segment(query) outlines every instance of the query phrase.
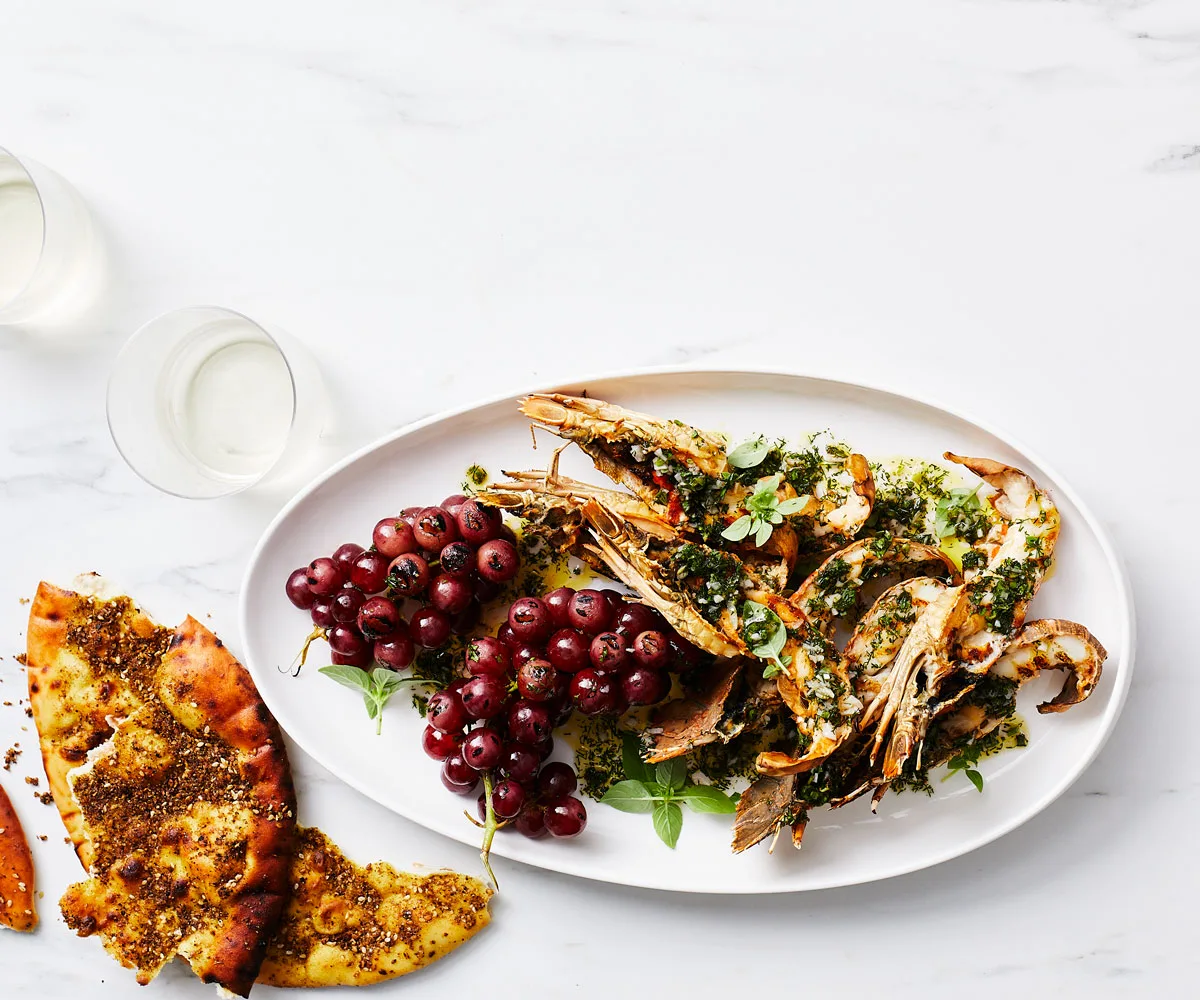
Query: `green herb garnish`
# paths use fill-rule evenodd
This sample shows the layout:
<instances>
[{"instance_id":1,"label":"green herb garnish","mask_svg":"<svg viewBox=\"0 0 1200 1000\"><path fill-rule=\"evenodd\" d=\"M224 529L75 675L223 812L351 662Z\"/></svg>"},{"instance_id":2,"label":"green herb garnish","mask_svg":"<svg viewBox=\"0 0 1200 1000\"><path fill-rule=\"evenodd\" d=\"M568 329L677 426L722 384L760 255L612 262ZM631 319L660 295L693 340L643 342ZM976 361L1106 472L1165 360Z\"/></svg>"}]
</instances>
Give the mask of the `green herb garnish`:
<instances>
[{"instance_id":1,"label":"green herb garnish","mask_svg":"<svg viewBox=\"0 0 1200 1000\"><path fill-rule=\"evenodd\" d=\"M385 667L377 667L370 671L347 665L332 665L320 668L318 672L327 676L344 686L360 692L363 696L368 717L376 721L376 735L381 734L382 710L395 692L408 683L422 684L429 683L427 679L416 677L401 677Z\"/></svg>"},{"instance_id":2,"label":"green herb garnish","mask_svg":"<svg viewBox=\"0 0 1200 1000\"><path fill-rule=\"evenodd\" d=\"M981 538L986 534L990 524L976 490L971 488L949 489L938 501L935 508L934 530L938 538L945 538L955 536L968 541L973 541Z\"/></svg>"},{"instance_id":3,"label":"green herb garnish","mask_svg":"<svg viewBox=\"0 0 1200 1000\"><path fill-rule=\"evenodd\" d=\"M612 786L600 801L622 811L632 813L651 813L655 832L668 847L675 849L682 827L683 815L680 803L686 804L691 810L700 813L730 814L736 811L736 800L712 785L699 785L692 782L685 762L681 758L661 763L652 769L641 759L639 742L630 734L623 734L623 762L628 778Z\"/></svg>"},{"instance_id":4,"label":"green herb garnish","mask_svg":"<svg viewBox=\"0 0 1200 1000\"><path fill-rule=\"evenodd\" d=\"M805 506L804 498L797 497L780 501L776 493L783 475L777 474L759 480L755 491L746 501L747 513L737 519L721 532L721 536L730 541L741 541L754 532L754 545L761 547L771 536L774 526L783 522L785 515L797 513Z\"/></svg>"},{"instance_id":5,"label":"green herb garnish","mask_svg":"<svg viewBox=\"0 0 1200 1000\"><path fill-rule=\"evenodd\" d=\"M731 467L738 469L745 469L759 466L770 452L771 446L761 434L759 437L746 441L727 453L726 460Z\"/></svg>"},{"instance_id":6,"label":"green herb garnish","mask_svg":"<svg viewBox=\"0 0 1200 1000\"><path fill-rule=\"evenodd\" d=\"M741 611L742 621L741 635L754 656L769 661L763 672L764 679L776 676L791 662L791 657L780 657L788 637L787 629L778 615L767 606L748 600L743 603Z\"/></svg>"}]
</instances>

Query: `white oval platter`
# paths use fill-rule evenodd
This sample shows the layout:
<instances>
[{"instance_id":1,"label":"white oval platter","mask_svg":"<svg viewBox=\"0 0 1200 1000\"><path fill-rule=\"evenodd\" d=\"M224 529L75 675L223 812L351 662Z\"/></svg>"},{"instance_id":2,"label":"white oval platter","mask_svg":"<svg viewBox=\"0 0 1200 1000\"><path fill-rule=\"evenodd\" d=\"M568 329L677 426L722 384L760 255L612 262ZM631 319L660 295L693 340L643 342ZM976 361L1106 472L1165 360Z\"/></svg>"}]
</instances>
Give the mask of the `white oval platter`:
<instances>
[{"instance_id":1,"label":"white oval platter","mask_svg":"<svg viewBox=\"0 0 1200 1000\"><path fill-rule=\"evenodd\" d=\"M1040 716L1032 707L1061 681L1058 675L1041 678L1020 695L1031 744L980 762L986 782L982 795L963 779L936 784L936 795L888 795L873 816L865 798L839 811L815 810L800 852L783 841L772 855L761 846L736 857L729 851L730 817L687 813L677 849L671 851L656 839L648 816L622 813L590 801L587 831L572 841L536 840L503 831L495 840L494 853L544 868L610 882L680 891L754 893L808 890L877 880L934 865L987 844L1032 817L1063 793L1098 753L1120 713L1133 668L1134 621L1128 580L1105 532L1071 488L1027 450L969 418L894 392L839 381L759 371L687 371L674 369L599 379L560 387L727 434L736 442L757 431L797 439L827 427L871 458L907 455L936 459L946 450L995 458L1024 469L1053 494L1064 520L1055 571L1039 593L1029 615L1068 618L1088 625L1110 652L1101 685L1087 702L1062 715ZM479 832L462 815L475 801L447 793L439 779L439 767L419 747L423 723L403 692L385 710L382 736L376 736L359 697L317 673L326 649L315 644L309 665L295 678L287 671L311 625L285 598L283 584L291 570L351 539L364 545L376 520L411 504L434 503L457 490L467 467L478 462L491 472L543 466L555 441L544 434L539 451L532 451L529 427L510 396L427 419L403 428L338 463L295 496L268 527L253 554L242 586L240 611L245 661L270 709L293 740L339 778L400 815L462 842L477 843ZM564 473L601 478L573 448L562 457Z\"/></svg>"}]
</instances>

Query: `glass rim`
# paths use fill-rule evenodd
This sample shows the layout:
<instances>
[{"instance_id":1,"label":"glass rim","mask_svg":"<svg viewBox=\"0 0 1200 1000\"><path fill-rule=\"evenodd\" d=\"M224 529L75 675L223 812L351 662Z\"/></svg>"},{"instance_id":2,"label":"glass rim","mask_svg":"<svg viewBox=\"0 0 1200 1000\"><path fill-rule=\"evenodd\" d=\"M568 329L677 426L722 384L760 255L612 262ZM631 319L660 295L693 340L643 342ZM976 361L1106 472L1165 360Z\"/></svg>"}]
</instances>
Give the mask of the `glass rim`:
<instances>
[{"instance_id":1,"label":"glass rim","mask_svg":"<svg viewBox=\"0 0 1200 1000\"><path fill-rule=\"evenodd\" d=\"M18 156L6 147L0 145L0 156L5 156L12 160L25 175L36 195L41 222L41 238L36 261L25 282L7 301L0 302L0 321L2 321L4 312L17 303L33 284L45 253L48 227L45 200L43 193L28 165Z\"/></svg>"},{"instance_id":2,"label":"glass rim","mask_svg":"<svg viewBox=\"0 0 1200 1000\"><path fill-rule=\"evenodd\" d=\"M119 435L113 425L112 408L113 384L121 362L151 328L167 318L193 312L216 312L233 319L244 321L264 336L276 350L287 371L292 398L288 429L289 438L295 429L299 398L295 374L286 352L275 336L261 324L243 313L228 307L208 304L194 304L168 310L143 323L127 338L114 358L106 385L105 415L110 437L123 461L142 481L161 492L181 499L194 500L214 500L239 494L259 484L276 468L287 449L286 441L267 467L254 478L222 492L199 496L167 487L142 471L122 446Z\"/></svg>"}]
</instances>

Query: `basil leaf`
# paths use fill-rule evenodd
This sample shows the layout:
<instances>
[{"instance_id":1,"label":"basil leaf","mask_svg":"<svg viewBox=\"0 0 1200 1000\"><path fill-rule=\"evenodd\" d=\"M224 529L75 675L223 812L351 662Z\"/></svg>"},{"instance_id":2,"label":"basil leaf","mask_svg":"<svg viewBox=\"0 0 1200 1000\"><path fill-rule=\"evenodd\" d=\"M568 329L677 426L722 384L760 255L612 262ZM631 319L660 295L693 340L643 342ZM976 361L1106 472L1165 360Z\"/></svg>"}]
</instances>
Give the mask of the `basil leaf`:
<instances>
[{"instance_id":1,"label":"basil leaf","mask_svg":"<svg viewBox=\"0 0 1200 1000\"><path fill-rule=\"evenodd\" d=\"M761 464L770 451L770 446L764 437L760 437L746 441L727 453L726 458L728 464L733 467L739 469L753 468Z\"/></svg>"},{"instance_id":2,"label":"basil leaf","mask_svg":"<svg viewBox=\"0 0 1200 1000\"><path fill-rule=\"evenodd\" d=\"M382 706L377 698L370 694L364 695L364 704L366 708L369 719L374 720L378 718L380 714Z\"/></svg>"},{"instance_id":3,"label":"basil leaf","mask_svg":"<svg viewBox=\"0 0 1200 1000\"><path fill-rule=\"evenodd\" d=\"M349 688L363 692L371 691L371 680L368 674L360 668L347 665L332 665L319 668L318 672Z\"/></svg>"},{"instance_id":4,"label":"basil leaf","mask_svg":"<svg viewBox=\"0 0 1200 1000\"><path fill-rule=\"evenodd\" d=\"M716 788L706 785L692 785L683 789L679 796L693 811L701 813L731 814L736 812L736 804L727 794Z\"/></svg>"},{"instance_id":5,"label":"basil leaf","mask_svg":"<svg viewBox=\"0 0 1200 1000\"><path fill-rule=\"evenodd\" d=\"M683 788L686 783L688 774L686 764L680 757L657 765L655 775L657 783L667 788L675 790Z\"/></svg>"},{"instance_id":6,"label":"basil leaf","mask_svg":"<svg viewBox=\"0 0 1200 1000\"><path fill-rule=\"evenodd\" d=\"M670 848L675 849L682 826L682 811L677 802L661 802L655 806L653 814L653 823L655 831L661 840Z\"/></svg>"},{"instance_id":7,"label":"basil leaf","mask_svg":"<svg viewBox=\"0 0 1200 1000\"><path fill-rule=\"evenodd\" d=\"M644 813L651 812L659 800L643 782L631 779L619 782L611 787L599 801L626 813Z\"/></svg>"},{"instance_id":8,"label":"basil leaf","mask_svg":"<svg viewBox=\"0 0 1200 1000\"><path fill-rule=\"evenodd\" d=\"M748 515L742 515L722 531L721 536L726 539L732 541L740 541L745 538L752 528L753 523L752 518Z\"/></svg>"},{"instance_id":9,"label":"basil leaf","mask_svg":"<svg viewBox=\"0 0 1200 1000\"><path fill-rule=\"evenodd\" d=\"M641 749L639 741L632 733L622 733L622 761L624 772L628 778L640 781L651 781L654 776L653 772L641 757Z\"/></svg>"},{"instance_id":10,"label":"basil leaf","mask_svg":"<svg viewBox=\"0 0 1200 1000\"><path fill-rule=\"evenodd\" d=\"M980 772L973 769L968 769L964 772L968 778L975 787L978 792L983 793L984 780Z\"/></svg>"}]
</instances>

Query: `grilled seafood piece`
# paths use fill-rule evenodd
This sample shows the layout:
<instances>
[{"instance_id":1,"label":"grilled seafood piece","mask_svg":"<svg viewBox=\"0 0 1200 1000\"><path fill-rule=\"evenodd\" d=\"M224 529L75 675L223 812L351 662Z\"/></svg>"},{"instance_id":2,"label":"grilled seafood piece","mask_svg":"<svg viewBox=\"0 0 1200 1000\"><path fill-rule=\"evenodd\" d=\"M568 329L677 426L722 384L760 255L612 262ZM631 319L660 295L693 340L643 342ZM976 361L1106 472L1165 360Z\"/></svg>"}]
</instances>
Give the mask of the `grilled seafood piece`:
<instances>
[{"instance_id":1,"label":"grilled seafood piece","mask_svg":"<svg viewBox=\"0 0 1200 1000\"><path fill-rule=\"evenodd\" d=\"M922 543L881 535L852 543L829 556L800 586L790 600L813 623L826 633L830 631L834 618L848 615L856 608L859 589L871 579L886 575L900 567L929 567L954 580L959 580L958 569L952 560L939 549Z\"/></svg>"},{"instance_id":2,"label":"grilled seafood piece","mask_svg":"<svg viewBox=\"0 0 1200 1000\"><path fill-rule=\"evenodd\" d=\"M496 494L528 493L559 498L570 502L580 508L589 500L594 500L641 531L663 540L672 540L678 537L678 530L655 511L636 497L619 491L599 487L557 474L554 464L550 470L503 471L510 481L493 482L486 490L475 495L482 502L504 507L506 502ZM556 508L560 505L548 503L546 508Z\"/></svg>"},{"instance_id":3,"label":"grilled seafood piece","mask_svg":"<svg viewBox=\"0 0 1200 1000\"><path fill-rule=\"evenodd\" d=\"M984 566L964 573L968 585L963 595L967 608L956 638L954 655L970 672L983 673L1000 656L1013 633L1022 626L1027 608L1050 567L1060 528L1060 516L1052 500L1027 474L989 459L963 457L946 451L944 457L976 473L996 492L987 498L997 517L987 535L972 548L984 558Z\"/></svg>"},{"instance_id":4,"label":"grilled seafood piece","mask_svg":"<svg viewBox=\"0 0 1200 1000\"><path fill-rule=\"evenodd\" d=\"M715 661L696 689L663 705L654 712L649 732L654 740L651 754L646 758L649 763L658 763L684 754L697 747L717 741L727 742L740 734L744 726L721 726L726 708L745 661L739 658Z\"/></svg>"},{"instance_id":5,"label":"grilled seafood piece","mask_svg":"<svg viewBox=\"0 0 1200 1000\"><path fill-rule=\"evenodd\" d=\"M628 489L672 524L690 525L709 539L747 512L747 501L756 486L729 467L724 437L672 420L663 420L599 400L555 394L533 394L520 402L521 412L555 434L579 445L603 474ZM844 460L845 489L830 490L823 486L819 496L808 496L793 518L811 520L809 532L816 539L828 536L834 543L852 537L869 518L876 490L866 457L850 453ZM777 525L761 550L784 559L790 572L802 546L794 527L787 521ZM797 498L797 491L782 477L775 491L780 501ZM741 551L754 550L753 539L721 546ZM821 542L817 548L829 548L828 542Z\"/></svg>"},{"instance_id":6,"label":"grilled seafood piece","mask_svg":"<svg viewBox=\"0 0 1200 1000\"><path fill-rule=\"evenodd\" d=\"M844 538L853 537L868 520L874 505L876 493L874 479L867 459L860 454L852 453L846 459L845 470L850 480L848 493L842 498L830 492L820 499L813 533L815 537L821 538L832 534Z\"/></svg>"},{"instance_id":7,"label":"grilled seafood piece","mask_svg":"<svg viewBox=\"0 0 1200 1000\"><path fill-rule=\"evenodd\" d=\"M1030 621L1007 647L1003 654L989 670L992 675L1016 681L1019 688L1044 670L1065 669L1068 675L1060 692L1050 701L1038 705L1037 710L1042 714L1062 712L1088 698L1099 682L1107 651L1085 626L1059 618Z\"/></svg>"},{"instance_id":8,"label":"grilled seafood piece","mask_svg":"<svg viewBox=\"0 0 1200 1000\"><path fill-rule=\"evenodd\" d=\"M898 583L883 593L858 623L844 651L848 674L852 679L856 696L868 707L875 701L887 680L893 662L921 612L946 590L946 584L931 577L922 576Z\"/></svg>"},{"instance_id":9,"label":"grilled seafood piece","mask_svg":"<svg viewBox=\"0 0 1200 1000\"><path fill-rule=\"evenodd\" d=\"M895 663L877 697L868 709L861 724L866 729L877 718L871 755L873 763L886 742L887 749L883 769L885 777L894 778L904 761L923 736L929 717L927 707L936 690L932 680L949 673L949 652L960 604L961 586L946 589L921 612L896 657Z\"/></svg>"},{"instance_id":10,"label":"grilled seafood piece","mask_svg":"<svg viewBox=\"0 0 1200 1000\"><path fill-rule=\"evenodd\" d=\"M794 796L797 779L796 773L790 773L777 776L761 776L742 792L737 805L733 829L732 851L739 854L769 837L776 838L784 825L795 823L800 827L801 835L807 819ZM799 840L794 836L794 843L799 847ZM773 838L769 851L775 848Z\"/></svg>"},{"instance_id":11,"label":"grilled seafood piece","mask_svg":"<svg viewBox=\"0 0 1200 1000\"><path fill-rule=\"evenodd\" d=\"M739 586L746 573L741 561L731 553L721 553L696 543L661 543L640 531L595 500L588 500L581 509L590 529L590 540L583 543L582 548L599 559L617 579L634 590L651 606L658 610L681 635L694 645L717 656L728 657L745 654L746 648L720 592L714 589L715 579L694 574L688 568L688 556L696 556L715 565L725 580ZM721 606L714 620L708 618L703 611Z\"/></svg>"},{"instance_id":12,"label":"grilled seafood piece","mask_svg":"<svg viewBox=\"0 0 1200 1000\"><path fill-rule=\"evenodd\" d=\"M854 695L843 657L835 645L788 600L768 593L751 592L750 598L770 608L783 622L788 634L780 656L782 667L775 678L780 697L792 714L799 732L799 744L794 754L767 750L757 756L756 769L761 773L775 776L805 772L828 757L855 729L851 720L862 710L862 702Z\"/></svg>"},{"instance_id":13,"label":"grilled seafood piece","mask_svg":"<svg viewBox=\"0 0 1200 1000\"><path fill-rule=\"evenodd\" d=\"M726 443L723 437L702 431L678 421L665 421L600 400L557 393L536 393L520 401L521 413L561 437L574 441L594 459L598 456L612 458L620 469L632 472L646 461L643 452L662 451L685 463L690 462L706 475L717 476L727 471ZM616 476L609 476L636 492L645 487L644 478L626 482Z\"/></svg>"},{"instance_id":14,"label":"grilled seafood piece","mask_svg":"<svg viewBox=\"0 0 1200 1000\"><path fill-rule=\"evenodd\" d=\"M1029 622L1011 642L988 672L989 676L1013 682L1009 702L999 711L992 700L976 698L974 689L978 678L973 678L968 688L937 714L923 746L920 767L931 768L945 763L967 742L978 741L992 732L1010 717L1018 690L1044 670L1062 669L1068 672L1063 688L1052 700L1038 705L1039 713L1061 712L1085 700L1098 684L1107 652L1100 642L1082 625L1062 619L1045 619ZM835 809L873 787L873 809L886 792L892 780L881 773L871 778L843 798L830 803Z\"/></svg>"}]
</instances>

